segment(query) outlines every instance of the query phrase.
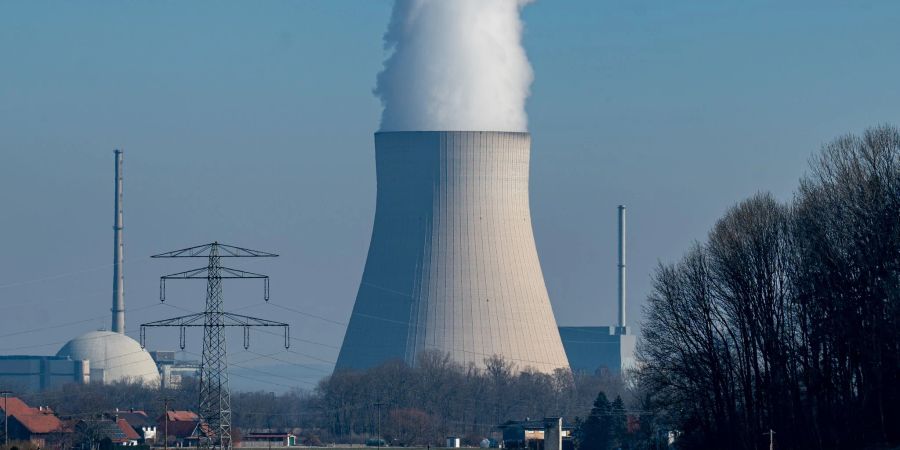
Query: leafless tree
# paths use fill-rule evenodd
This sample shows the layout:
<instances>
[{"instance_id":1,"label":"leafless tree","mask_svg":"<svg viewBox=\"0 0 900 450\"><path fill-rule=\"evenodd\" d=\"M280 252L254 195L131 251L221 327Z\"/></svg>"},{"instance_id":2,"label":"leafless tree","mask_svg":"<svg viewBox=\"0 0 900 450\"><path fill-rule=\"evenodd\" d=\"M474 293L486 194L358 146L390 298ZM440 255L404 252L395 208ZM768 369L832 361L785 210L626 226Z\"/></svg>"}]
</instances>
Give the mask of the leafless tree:
<instances>
[{"instance_id":1,"label":"leafless tree","mask_svg":"<svg viewBox=\"0 0 900 450\"><path fill-rule=\"evenodd\" d=\"M768 194L758 194L732 208L717 222L706 242L696 244L679 263L659 266L654 276L654 288L647 304L639 357L641 363L640 386L655 414L684 432L681 447L758 448L763 433L774 428L781 445L791 448L851 448L900 443L900 433L894 425L900 418L900 266L900 131L886 125L868 130L862 137L846 136L828 144L811 162L811 173L804 178L792 204L781 204Z\"/></svg>"}]
</instances>

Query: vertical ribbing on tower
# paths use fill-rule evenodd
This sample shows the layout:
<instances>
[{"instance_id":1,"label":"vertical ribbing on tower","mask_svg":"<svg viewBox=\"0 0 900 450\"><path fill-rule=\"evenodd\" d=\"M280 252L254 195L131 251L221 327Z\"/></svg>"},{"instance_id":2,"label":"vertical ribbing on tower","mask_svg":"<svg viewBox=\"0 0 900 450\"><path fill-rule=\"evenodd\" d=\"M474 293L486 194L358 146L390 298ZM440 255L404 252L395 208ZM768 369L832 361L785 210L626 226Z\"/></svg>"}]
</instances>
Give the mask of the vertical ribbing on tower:
<instances>
[{"instance_id":1,"label":"vertical ribbing on tower","mask_svg":"<svg viewBox=\"0 0 900 450\"><path fill-rule=\"evenodd\" d=\"M118 333L125 334L124 278L124 253L123 230L123 152L117 148L114 152L115 156L115 204L114 233L114 273L113 288L112 321L111 330Z\"/></svg>"}]
</instances>

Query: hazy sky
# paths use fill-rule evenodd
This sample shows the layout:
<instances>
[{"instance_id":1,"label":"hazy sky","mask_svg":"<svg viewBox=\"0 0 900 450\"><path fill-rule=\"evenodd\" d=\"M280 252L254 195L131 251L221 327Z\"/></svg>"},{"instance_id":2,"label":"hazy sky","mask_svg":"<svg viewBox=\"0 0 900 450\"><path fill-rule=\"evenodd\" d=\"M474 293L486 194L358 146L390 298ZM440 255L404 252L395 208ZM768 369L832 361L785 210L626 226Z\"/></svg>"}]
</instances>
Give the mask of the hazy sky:
<instances>
[{"instance_id":1,"label":"hazy sky","mask_svg":"<svg viewBox=\"0 0 900 450\"><path fill-rule=\"evenodd\" d=\"M0 2L0 354L54 354L69 337L109 325L112 272L113 147L125 149L126 302L128 334L137 336L137 324L202 309L203 285L171 285L166 306L158 303L158 276L203 265L203 261L150 261L149 254L216 240L281 253L274 261L228 261L233 266L272 275L272 305L262 304L262 285L250 282L225 284L226 305L243 313L290 322L296 339L287 353L276 337L255 333L250 353L241 348L239 334L230 340L235 386L272 390L306 386L329 371L338 351L363 269L374 212L375 186L373 133L379 126L380 104L372 93L384 56L381 40L391 12L389 0L293 0L258 2ZM630 319L636 322L656 263L675 261L732 203L763 189L789 200L810 155L831 138L875 124L900 121L900 1L655 1L541 0L525 9L525 45L536 74L528 109L533 142L531 194L534 230L556 318L561 325L600 325L614 322L616 204L629 205ZM150 331L150 348L175 349L177 332ZM200 335L191 335L186 359L200 353Z\"/></svg>"}]
</instances>

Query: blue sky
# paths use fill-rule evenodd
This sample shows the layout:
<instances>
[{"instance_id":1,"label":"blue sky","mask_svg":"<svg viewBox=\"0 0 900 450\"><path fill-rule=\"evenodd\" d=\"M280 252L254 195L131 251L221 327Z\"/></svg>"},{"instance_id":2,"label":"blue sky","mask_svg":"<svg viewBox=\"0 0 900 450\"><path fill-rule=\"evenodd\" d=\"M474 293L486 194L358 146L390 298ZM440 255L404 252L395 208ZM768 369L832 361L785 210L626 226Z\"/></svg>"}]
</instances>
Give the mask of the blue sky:
<instances>
[{"instance_id":1,"label":"blue sky","mask_svg":"<svg viewBox=\"0 0 900 450\"><path fill-rule=\"evenodd\" d=\"M158 305L158 276L192 267L148 258L149 254L215 240L279 252L282 258L240 266L272 275L272 303L339 322L347 322L362 271L374 212L375 182L372 134L377 128L381 106L371 92L384 58L381 39L391 11L389 0L295 0L259 2L67 2L7 1L0 3L0 240L0 353L54 354L67 338L110 324L113 147L124 148L126 169L126 283L129 332L136 332L138 324L201 308L202 286L179 286L168 293L172 306ZM732 203L763 189L789 200L810 155L831 138L875 124L900 122L900 1L652 1L540 0L525 9L525 44L536 74L528 109L534 142L531 189L533 221L543 269L559 324L610 324L615 320L615 206L622 202L629 206L630 318L637 319L656 263L675 261ZM280 390L295 382L265 375L290 362L318 368L296 376L312 381L328 371L343 337L342 326L262 303L260 285L226 285L226 305L247 314L290 321L297 339L289 352L279 352L277 337L258 335L251 350L271 357L244 352L235 336L231 361L254 369L233 380L241 387ZM174 348L178 337L151 332L151 347ZM187 349L199 353L199 335Z\"/></svg>"}]
</instances>

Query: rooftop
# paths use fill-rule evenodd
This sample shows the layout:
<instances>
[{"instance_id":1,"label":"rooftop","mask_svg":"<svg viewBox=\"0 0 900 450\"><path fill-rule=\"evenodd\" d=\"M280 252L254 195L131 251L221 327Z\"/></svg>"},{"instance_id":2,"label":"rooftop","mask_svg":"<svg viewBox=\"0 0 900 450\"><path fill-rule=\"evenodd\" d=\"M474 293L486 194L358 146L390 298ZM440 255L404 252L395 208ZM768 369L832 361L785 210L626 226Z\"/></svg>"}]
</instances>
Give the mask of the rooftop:
<instances>
[{"instance_id":1,"label":"rooftop","mask_svg":"<svg viewBox=\"0 0 900 450\"><path fill-rule=\"evenodd\" d=\"M4 405L8 409L6 413L15 419L33 434L45 434L60 430L62 425L60 421L49 407L44 407L34 408L29 406L20 399L16 397L8 397L4 401L0 401L0 412L4 412Z\"/></svg>"}]
</instances>

